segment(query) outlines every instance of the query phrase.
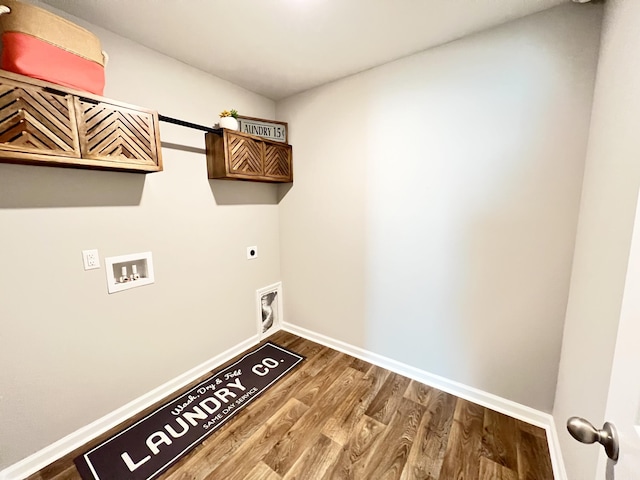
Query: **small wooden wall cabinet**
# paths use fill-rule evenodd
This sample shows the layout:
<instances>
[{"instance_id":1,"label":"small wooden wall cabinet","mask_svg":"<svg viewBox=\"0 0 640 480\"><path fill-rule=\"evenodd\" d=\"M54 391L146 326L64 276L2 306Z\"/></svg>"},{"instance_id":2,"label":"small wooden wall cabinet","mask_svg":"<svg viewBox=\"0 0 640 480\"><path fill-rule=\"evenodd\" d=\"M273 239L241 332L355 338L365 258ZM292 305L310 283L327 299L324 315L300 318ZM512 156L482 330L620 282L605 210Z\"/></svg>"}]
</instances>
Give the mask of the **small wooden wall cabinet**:
<instances>
[{"instance_id":1,"label":"small wooden wall cabinet","mask_svg":"<svg viewBox=\"0 0 640 480\"><path fill-rule=\"evenodd\" d=\"M262 138L231 130L221 129L220 133L206 133L206 146L208 177L212 179L224 179L279 183L293 182L292 159L292 149L291 145Z\"/></svg>"},{"instance_id":2,"label":"small wooden wall cabinet","mask_svg":"<svg viewBox=\"0 0 640 480\"><path fill-rule=\"evenodd\" d=\"M0 162L40 165L125 171L143 173L162 171L160 139L157 112L108 99L98 96L0 70Z\"/></svg>"}]
</instances>

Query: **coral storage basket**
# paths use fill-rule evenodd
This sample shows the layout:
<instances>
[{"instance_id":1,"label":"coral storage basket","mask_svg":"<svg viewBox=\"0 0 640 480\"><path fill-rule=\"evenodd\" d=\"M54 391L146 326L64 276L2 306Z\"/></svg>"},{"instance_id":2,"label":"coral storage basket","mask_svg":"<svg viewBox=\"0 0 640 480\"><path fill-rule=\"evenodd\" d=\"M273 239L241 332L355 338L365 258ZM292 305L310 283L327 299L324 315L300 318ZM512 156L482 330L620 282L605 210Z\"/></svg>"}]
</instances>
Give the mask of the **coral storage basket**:
<instances>
[{"instance_id":1,"label":"coral storage basket","mask_svg":"<svg viewBox=\"0 0 640 480\"><path fill-rule=\"evenodd\" d=\"M0 25L2 32L2 53L0 57L0 68L16 73L97 94L103 95L105 81L104 66L104 58L99 39L92 33L77 25L38 7L13 0L0 0L0 5L8 6L9 12L0 15Z\"/></svg>"}]
</instances>

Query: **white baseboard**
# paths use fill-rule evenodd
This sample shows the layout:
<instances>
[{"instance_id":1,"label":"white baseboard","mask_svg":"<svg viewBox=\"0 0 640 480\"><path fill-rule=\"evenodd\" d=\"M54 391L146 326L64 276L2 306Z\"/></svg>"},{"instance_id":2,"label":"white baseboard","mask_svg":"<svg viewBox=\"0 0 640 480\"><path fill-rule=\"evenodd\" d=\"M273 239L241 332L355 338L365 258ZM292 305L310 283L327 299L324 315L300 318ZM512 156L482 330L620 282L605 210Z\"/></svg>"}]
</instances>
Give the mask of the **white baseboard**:
<instances>
[{"instance_id":1,"label":"white baseboard","mask_svg":"<svg viewBox=\"0 0 640 480\"><path fill-rule=\"evenodd\" d=\"M366 350L306 329L284 321L282 326L283 330L363 360L456 396L542 428L546 431L555 480L567 480L554 421L552 415L492 394L445 378Z\"/></svg>"},{"instance_id":2,"label":"white baseboard","mask_svg":"<svg viewBox=\"0 0 640 480\"><path fill-rule=\"evenodd\" d=\"M0 480L21 480L36 472L109 430L197 379L203 375L259 343L259 336L256 335L199 365L103 417L85 426L0 472Z\"/></svg>"}]
</instances>

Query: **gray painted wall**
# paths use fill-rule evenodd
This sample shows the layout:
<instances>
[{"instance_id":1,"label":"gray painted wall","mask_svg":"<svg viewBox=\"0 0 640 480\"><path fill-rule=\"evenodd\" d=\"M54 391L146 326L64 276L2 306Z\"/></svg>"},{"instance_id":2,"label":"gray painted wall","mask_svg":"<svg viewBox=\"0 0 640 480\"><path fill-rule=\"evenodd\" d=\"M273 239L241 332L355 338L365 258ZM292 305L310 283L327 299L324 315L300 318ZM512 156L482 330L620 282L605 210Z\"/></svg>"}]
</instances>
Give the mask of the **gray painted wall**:
<instances>
[{"instance_id":1,"label":"gray painted wall","mask_svg":"<svg viewBox=\"0 0 640 480\"><path fill-rule=\"evenodd\" d=\"M165 172L146 175L0 164L0 366L0 470L112 411L256 334L255 290L280 280L277 186L207 180L203 133L165 124L161 125L162 142L179 146L163 148ZM111 58L107 71L107 97L159 110L163 114L203 124L214 125L221 110L235 108L246 115L273 118L275 103L92 26ZM98 248L102 257L152 250L157 283L108 296L104 269L84 272L80 250ZM260 258L246 261L246 246L259 245Z\"/></svg>"},{"instance_id":2,"label":"gray painted wall","mask_svg":"<svg viewBox=\"0 0 640 480\"><path fill-rule=\"evenodd\" d=\"M600 34L601 7L572 5L558 7L289 98L277 104L278 117L291 123L291 141L295 147L295 184L280 203L281 258L287 317L290 322L445 377L550 413L553 404L575 235Z\"/></svg>"}]
</instances>

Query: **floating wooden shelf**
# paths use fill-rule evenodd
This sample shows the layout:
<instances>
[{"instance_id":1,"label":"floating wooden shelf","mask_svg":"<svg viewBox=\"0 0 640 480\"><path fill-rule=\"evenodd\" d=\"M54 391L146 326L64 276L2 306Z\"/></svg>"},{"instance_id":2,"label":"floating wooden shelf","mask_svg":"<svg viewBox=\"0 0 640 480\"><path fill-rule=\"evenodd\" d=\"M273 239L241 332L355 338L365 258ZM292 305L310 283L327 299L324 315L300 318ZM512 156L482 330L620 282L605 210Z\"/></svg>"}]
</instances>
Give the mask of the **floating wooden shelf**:
<instances>
[{"instance_id":1,"label":"floating wooden shelf","mask_svg":"<svg viewBox=\"0 0 640 480\"><path fill-rule=\"evenodd\" d=\"M103 169L144 173L162 171L161 151L157 112L119 102L98 96L0 70L0 162L96 169Z\"/></svg>"},{"instance_id":2,"label":"floating wooden shelf","mask_svg":"<svg viewBox=\"0 0 640 480\"><path fill-rule=\"evenodd\" d=\"M256 136L246 134L236 131L223 129L218 133L205 133L206 144L208 177L212 179L220 179L241 180L276 183L287 183L293 181L292 158L292 149L291 145L269 140Z\"/></svg>"}]
</instances>

